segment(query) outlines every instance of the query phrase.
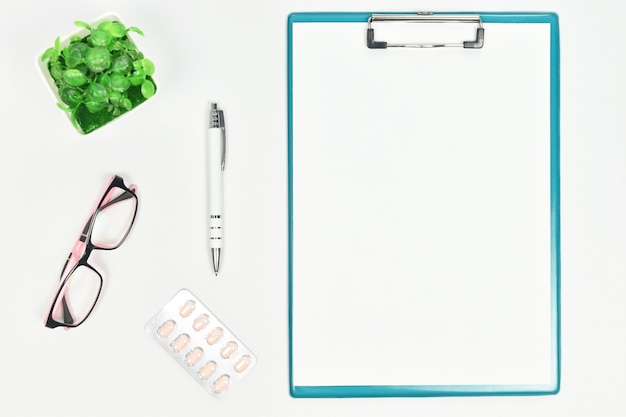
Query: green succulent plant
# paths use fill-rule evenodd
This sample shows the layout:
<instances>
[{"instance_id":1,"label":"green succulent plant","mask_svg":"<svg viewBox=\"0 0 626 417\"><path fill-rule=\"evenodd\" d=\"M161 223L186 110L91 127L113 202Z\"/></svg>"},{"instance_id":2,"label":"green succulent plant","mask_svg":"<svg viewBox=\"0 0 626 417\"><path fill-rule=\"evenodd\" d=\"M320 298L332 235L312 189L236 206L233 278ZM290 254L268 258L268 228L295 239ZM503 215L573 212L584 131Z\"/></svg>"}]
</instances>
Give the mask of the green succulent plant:
<instances>
[{"instance_id":1,"label":"green succulent plant","mask_svg":"<svg viewBox=\"0 0 626 417\"><path fill-rule=\"evenodd\" d=\"M57 103L58 107L70 113L72 122L76 128L86 133L90 132L131 109L154 95L157 89L152 78L155 70L153 62L145 58L128 35L129 31L144 36L143 32L135 27L125 27L122 23L115 21L103 21L95 29L83 21L76 21L75 25L90 31L86 37L72 37L69 44L62 49L60 38L56 38L54 46L46 50L41 57L42 61L47 61L47 67L57 87L61 103Z\"/></svg>"}]
</instances>

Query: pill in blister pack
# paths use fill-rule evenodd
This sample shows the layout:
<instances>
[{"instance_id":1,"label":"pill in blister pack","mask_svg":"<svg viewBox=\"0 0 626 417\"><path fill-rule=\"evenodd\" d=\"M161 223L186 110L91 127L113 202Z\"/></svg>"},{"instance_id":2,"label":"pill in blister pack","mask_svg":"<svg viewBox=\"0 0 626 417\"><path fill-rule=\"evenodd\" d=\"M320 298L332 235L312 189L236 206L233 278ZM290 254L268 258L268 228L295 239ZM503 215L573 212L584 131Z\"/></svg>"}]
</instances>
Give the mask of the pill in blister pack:
<instances>
[{"instance_id":1,"label":"pill in blister pack","mask_svg":"<svg viewBox=\"0 0 626 417\"><path fill-rule=\"evenodd\" d=\"M146 323L145 329L157 343L161 345L186 371L212 395L219 398L229 390L233 384L243 377L256 362L256 358L248 348L238 339L188 290L182 289L169 302Z\"/></svg>"}]
</instances>

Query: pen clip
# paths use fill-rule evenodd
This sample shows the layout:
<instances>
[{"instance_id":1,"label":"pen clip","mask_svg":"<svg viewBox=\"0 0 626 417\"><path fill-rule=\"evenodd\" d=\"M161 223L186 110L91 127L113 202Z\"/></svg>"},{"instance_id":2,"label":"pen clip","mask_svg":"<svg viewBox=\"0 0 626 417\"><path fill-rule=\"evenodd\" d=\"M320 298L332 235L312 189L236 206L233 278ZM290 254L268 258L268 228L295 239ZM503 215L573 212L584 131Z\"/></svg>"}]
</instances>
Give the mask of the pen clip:
<instances>
[{"instance_id":1,"label":"pen clip","mask_svg":"<svg viewBox=\"0 0 626 417\"><path fill-rule=\"evenodd\" d=\"M219 115L221 123L222 135L222 171L224 171L224 167L226 164L226 123L224 123L224 113L222 110L218 110Z\"/></svg>"},{"instance_id":2,"label":"pen clip","mask_svg":"<svg viewBox=\"0 0 626 417\"><path fill-rule=\"evenodd\" d=\"M223 111L218 109L217 103L211 103L210 118L209 124L209 128L219 128L221 131L222 144L221 149L222 149L221 162L221 170L223 171L225 167L226 140L226 135L224 115Z\"/></svg>"}]
</instances>

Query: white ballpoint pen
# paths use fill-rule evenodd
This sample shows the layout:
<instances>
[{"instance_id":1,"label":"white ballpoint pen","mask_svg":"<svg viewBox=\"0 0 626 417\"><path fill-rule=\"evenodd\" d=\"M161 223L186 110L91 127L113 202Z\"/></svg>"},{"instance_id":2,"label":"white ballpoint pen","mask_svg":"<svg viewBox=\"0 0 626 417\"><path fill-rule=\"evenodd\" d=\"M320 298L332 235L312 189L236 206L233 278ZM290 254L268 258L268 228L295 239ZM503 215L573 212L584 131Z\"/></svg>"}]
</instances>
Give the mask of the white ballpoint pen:
<instances>
[{"instance_id":1,"label":"white ballpoint pen","mask_svg":"<svg viewBox=\"0 0 626 417\"><path fill-rule=\"evenodd\" d=\"M223 111L219 110L216 103L211 104L208 134L208 185L209 199L208 203L209 219L209 246L215 274L217 276L219 270L221 253L223 246L223 174L225 163L225 151L226 147L225 136L225 127Z\"/></svg>"}]
</instances>

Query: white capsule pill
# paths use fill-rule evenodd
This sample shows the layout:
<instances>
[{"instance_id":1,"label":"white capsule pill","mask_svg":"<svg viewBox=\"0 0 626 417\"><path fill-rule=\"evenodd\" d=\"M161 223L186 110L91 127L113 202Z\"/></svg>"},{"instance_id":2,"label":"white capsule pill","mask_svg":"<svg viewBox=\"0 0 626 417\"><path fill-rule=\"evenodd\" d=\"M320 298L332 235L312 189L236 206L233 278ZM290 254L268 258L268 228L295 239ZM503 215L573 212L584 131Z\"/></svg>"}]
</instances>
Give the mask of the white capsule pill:
<instances>
[{"instance_id":1,"label":"white capsule pill","mask_svg":"<svg viewBox=\"0 0 626 417\"><path fill-rule=\"evenodd\" d=\"M168 320L159 327L157 331L158 336L162 338L167 338L175 328L176 327L176 323L172 320Z\"/></svg>"},{"instance_id":2,"label":"white capsule pill","mask_svg":"<svg viewBox=\"0 0 626 417\"><path fill-rule=\"evenodd\" d=\"M199 331L203 329L209 322L209 318L207 314L202 314L195 319L192 326L195 331Z\"/></svg>"},{"instance_id":3,"label":"white capsule pill","mask_svg":"<svg viewBox=\"0 0 626 417\"><path fill-rule=\"evenodd\" d=\"M227 359L237 350L238 346L236 342L232 341L230 341L221 349L220 354L222 358Z\"/></svg>"},{"instance_id":4,"label":"white capsule pill","mask_svg":"<svg viewBox=\"0 0 626 417\"><path fill-rule=\"evenodd\" d=\"M216 362L212 361L210 361L204 365L200 370L198 374L201 379L205 380L209 378L215 371L217 367L217 366Z\"/></svg>"},{"instance_id":5,"label":"white capsule pill","mask_svg":"<svg viewBox=\"0 0 626 417\"><path fill-rule=\"evenodd\" d=\"M212 387L213 391L219 394L220 393L225 389L227 388L230 382L230 376L225 374L221 376L213 383Z\"/></svg>"},{"instance_id":6,"label":"white capsule pill","mask_svg":"<svg viewBox=\"0 0 626 417\"><path fill-rule=\"evenodd\" d=\"M188 366L192 366L196 364L201 358L203 355L203 351L200 347L196 347L188 353L185 357L185 362L186 362Z\"/></svg>"},{"instance_id":7,"label":"white capsule pill","mask_svg":"<svg viewBox=\"0 0 626 417\"><path fill-rule=\"evenodd\" d=\"M181 334L172 342L170 346L174 352L180 352L188 343L190 339L188 335L186 334Z\"/></svg>"},{"instance_id":8,"label":"white capsule pill","mask_svg":"<svg viewBox=\"0 0 626 417\"><path fill-rule=\"evenodd\" d=\"M222 337L224 332L222 328L221 327L217 327L214 329L207 335L206 340L209 345L213 345L219 341Z\"/></svg>"},{"instance_id":9,"label":"white capsule pill","mask_svg":"<svg viewBox=\"0 0 626 417\"><path fill-rule=\"evenodd\" d=\"M246 370L250 364L251 363L251 359L249 355L243 355L237 360L233 366L234 370L238 373L240 373Z\"/></svg>"},{"instance_id":10,"label":"white capsule pill","mask_svg":"<svg viewBox=\"0 0 626 417\"><path fill-rule=\"evenodd\" d=\"M195 308L195 301L193 300L189 300L181 307L180 312L180 316L184 318L188 317L193 311Z\"/></svg>"}]
</instances>

